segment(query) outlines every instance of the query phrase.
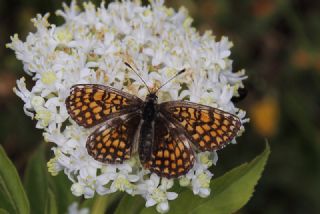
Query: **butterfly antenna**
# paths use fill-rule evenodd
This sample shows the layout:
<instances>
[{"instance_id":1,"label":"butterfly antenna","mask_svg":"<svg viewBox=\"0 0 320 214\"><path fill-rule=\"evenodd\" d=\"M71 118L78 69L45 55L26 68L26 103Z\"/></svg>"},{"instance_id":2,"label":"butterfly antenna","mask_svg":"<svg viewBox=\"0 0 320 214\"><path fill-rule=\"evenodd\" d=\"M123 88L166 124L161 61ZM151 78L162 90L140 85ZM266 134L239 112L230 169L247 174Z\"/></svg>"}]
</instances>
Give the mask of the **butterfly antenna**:
<instances>
[{"instance_id":1,"label":"butterfly antenna","mask_svg":"<svg viewBox=\"0 0 320 214\"><path fill-rule=\"evenodd\" d=\"M147 88L149 93L151 93L150 89L144 80L138 73L129 63L125 62L123 63L134 72L141 80L145 85Z\"/></svg>"},{"instance_id":2,"label":"butterfly antenna","mask_svg":"<svg viewBox=\"0 0 320 214\"><path fill-rule=\"evenodd\" d=\"M186 69L183 69L181 70L168 80L158 88L156 92L158 91L167 84L175 78L186 71Z\"/></svg>"}]
</instances>

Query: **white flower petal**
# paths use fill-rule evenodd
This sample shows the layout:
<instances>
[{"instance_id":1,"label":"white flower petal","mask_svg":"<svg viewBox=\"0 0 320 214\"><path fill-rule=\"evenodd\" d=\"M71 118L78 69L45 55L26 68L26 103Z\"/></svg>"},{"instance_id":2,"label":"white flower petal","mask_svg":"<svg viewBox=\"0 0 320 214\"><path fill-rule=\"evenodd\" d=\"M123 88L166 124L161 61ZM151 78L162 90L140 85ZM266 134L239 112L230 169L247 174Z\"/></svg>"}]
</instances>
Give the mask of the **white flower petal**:
<instances>
[{"instance_id":1,"label":"white flower petal","mask_svg":"<svg viewBox=\"0 0 320 214\"><path fill-rule=\"evenodd\" d=\"M168 200L173 200L177 198L178 196L178 194L174 192L167 192L167 196Z\"/></svg>"},{"instance_id":2,"label":"white flower petal","mask_svg":"<svg viewBox=\"0 0 320 214\"><path fill-rule=\"evenodd\" d=\"M165 202L163 202L157 205L156 210L160 213L165 213L169 211L169 205L167 201Z\"/></svg>"},{"instance_id":3,"label":"white flower petal","mask_svg":"<svg viewBox=\"0 0 320 214\"><path fill-rule=\"evenodd\" d=\"M145 206L148 207L153 206L157 203L154 199L151 198L147 200Z\"/></svg>"}]
</instances>

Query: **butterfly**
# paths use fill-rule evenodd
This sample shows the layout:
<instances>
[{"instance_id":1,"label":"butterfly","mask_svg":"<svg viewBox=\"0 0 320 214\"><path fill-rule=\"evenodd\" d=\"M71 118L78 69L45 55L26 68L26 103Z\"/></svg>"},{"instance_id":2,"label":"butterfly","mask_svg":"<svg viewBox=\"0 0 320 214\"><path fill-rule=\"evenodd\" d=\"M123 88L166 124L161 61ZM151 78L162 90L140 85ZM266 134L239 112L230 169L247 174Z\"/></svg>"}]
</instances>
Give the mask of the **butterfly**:
<instances>
[{"instance_id":1,"label":"butterfly","mask_svg":"<svg viewBox=\"0 0 320 214\"><path fill-rule=\"evenodd\" d=\"M223 147L235 137L240 129L241 123L238 117L227 112L208 106L182 100L165 102L159 104L157 100L157 92L161 87L154 91L149 91L149 93L144 101L136 96L109 86L94 84L78 84L71 87L70 95L66 98L66 107L70 116L77 124L86 128L96 127L92 134L87 138L86 147L89 155L93 157L94 159L103 163L122 163L130 158L133 154L138 153L140 161L144 168L148 169L161 177L172 178L176 178L187 173L193 167L195 160L195 155L194 151L214 151ZM184 72L185 70L178 72L174 77ZM129 67L133 69L129 64L125 63Z\"/></svg>"}]
</instances>

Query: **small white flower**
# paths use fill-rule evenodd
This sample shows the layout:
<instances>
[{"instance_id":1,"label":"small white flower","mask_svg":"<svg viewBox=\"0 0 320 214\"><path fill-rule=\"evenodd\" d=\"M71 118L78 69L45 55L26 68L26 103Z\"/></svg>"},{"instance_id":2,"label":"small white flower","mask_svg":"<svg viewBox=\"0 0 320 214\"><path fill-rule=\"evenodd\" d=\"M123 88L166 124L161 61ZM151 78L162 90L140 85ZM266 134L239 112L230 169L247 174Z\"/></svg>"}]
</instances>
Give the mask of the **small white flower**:
<instances>
[{"instance_id":1,"label":"small white flower","mask_svg":"<svg viewBox=\"0 0 320 214\"><path fill-rule=\"evenodd\" d=\"M79 204L77 202L73 202L68 208L68 214L89 214L90 212L91 211L87 208L85 208L79 209Z\"/></svg>"},{"instance_id":2,"label":"small white flower","mask_svg":"<svg viewBox=\"0 0 320 214\"><path fill-rule=\"evenodd\" d=\"M59 172L65 168L60 164L58 160L59 156L63 155L62 154L59 150L60 149L56 149L55 154L56 156L48 161L47 165L49 173L53 176L59 175L58 174Z\"/></svg>"},{"instance_id":3,"label":"small white flower","mask_svg":"<svg viewBox=\"0 0 320 214\"><path fill-rule=\"evenodd\" d=\"M84 189L83 185L82 185L79 183L74 183L73 185L72 183L71 189L72 193L76 196L80 196L84 194Z\"/></svg>"},{"instance_id":4,"label":"small white flower","mask_svg":"<svg viewBox=\"0 0 320 214\"><path fill-rule=\"evenodd\" d=\"M73 202L68 208L68 214L89 214L90 212L91 211L87 208L84 208L80 209L79 206L78 202Z\"/></svg>"},{"instance_id":5,"label":"small white flower","mask_svg":"<svg viewBox=\"0 0 320 214\"><path fill-rule=\"evenodd\" d=\"M210 188L210 182L212 175L209 171L205 171L207 172L203 172L197 173L195 179L192 179L192 186L194 194L198 195L202 197L208 197L210 194L211 189Z\"/></svg>"},{"instance_id":6,"label":"small white flower","mask_svg":"<svg viewBox=\"0 0 320 214\"><path fill-rule=\"evenodd\" d=\"M135 175L132 175L118 174L114 179L113 183L112 183L110 188L110 192L123 191L121 192L125 191L130 194L132 194L134 191L136 187L133 183L138 181L139 180L139 176Z\"/></svg>"},{"instance_id":7,"label":"small white flower","mask_svg":"<svg viewBox=\"0 0 320 214\"><path fill-rule=\"evenodd\" d=\"M43 106L45 102L44 98L40 96L35 96L31 98L31 104L32 106L35 110L40 108L43 107Z\"/></svg>"},{"instance_id":8,"label":"small white flower","mask_svg":"<svg viewBox=\"0 0 320 214\"><path fill-rule=\"evenodd\" d=\"M40 122L39 124L39 128L42 128L48 126L50 121L51 121L52 115L50 111L48 109L44 108L40 108L38 107L36 111L35 119L39 121Z\"/></svg>"},{"instance_id":9,"label":"small white flower","mask_svg":"<svg viewBox=\"0 0 320 214\"><path fill-rule=\"evenodd\" d=\"M117 1L110 3L107 8L103 2L97 9L91 2L83 3L83 12L74 0L69 5L63 4L63 10L59 10L55 13L64 18L65 23L59 26L51 25L48 20L49 14L37 15L32 21L36 28L36 32L28 34L25 42L21 41L17 34L11 37L12 42L6 46L14 50L17 58L22 61L25 72L32 77L34 85L27 89L24 76L18 80L14 91L24 102L24 113L37 121L36 127L42 129L45 140L56 144L53 149L54 157L47 163L49 172L54 176L63 171L73 183L71 190L74 195L90 198L97 194L103 195L118 191L123 191L132 195L140 195L146 199L146 206L155 206L160 213L169 211L168 201L178 197L177 193L168 191L174 184L173 179L161 178L143 167L136 154L122 164L104 164L93 159L87 152L86 141L95 128L86 129L80 126L70 118L66 108L65 101L70 92L70 86L83 83L109 85L144 99L149 92L134 72L128 72L123 60L130 61L150 88L157 88L182 69L186 69L183 77L174 79L158 92L159 102L183 99L219 108L237 115L243 124L247 122L246 112L234 106L231 100L232 96L238 96L238 89L244 86L242 82L246 77L244 70L234 72L230 58L232 43L224 36L218 42L210 30L201 35L192 26L192 19L185 8L181 8L177 11L164 6L164 0L150 0L150 5L144 6L138 1ZM195 195L206 197L210 194L210 181L213 175L207 168L216 164L218 157L216 152L195 152L196 160L192 169L186 175L179 177L179 185L193 189ZM237 135L241 135L244 130L243 125Z\"/></svg>"},{"instance_id":10,"label":"small white flower","mask_svg":"<svg viewBox=\"0 0 320 214\"><path fill-rule=\"evenodd\" d=\"M52 71L45 71L47 72L42 72L41 76L41 80L43 84L50 85L54 83L57 79L56 73Z\"/></svg>"},{"instance_id":11,"label":"small white flower","mask_svg":"<svg viewBox=\"0 0 320 214\"><path fill-rule=\"evenodd\" d=\"M190 178L189 180L186 176L182 176L179 180L179 185L183 187L189 186L190 184Z\"/></svg>"},{"instance_id":12,"label":"small white flower","mask_svg":"<svg viewBox=\"0 0 320 214\"><path fill-rule=\"evenodd\" d=\"M145 184L143 184L139 185L140 191L145 198L146 200L146 207L157 205L156 208L158 212L163 213L168 212L169 208L168 200L173 200L177 198L178 194L174 192L167 192L167 190L171 188L173 185L173 181L165 178L162 178L161 183L160 182L160 177L155 174L151 174L150 179L145 181Z\"/></svg>"}]
</instances>

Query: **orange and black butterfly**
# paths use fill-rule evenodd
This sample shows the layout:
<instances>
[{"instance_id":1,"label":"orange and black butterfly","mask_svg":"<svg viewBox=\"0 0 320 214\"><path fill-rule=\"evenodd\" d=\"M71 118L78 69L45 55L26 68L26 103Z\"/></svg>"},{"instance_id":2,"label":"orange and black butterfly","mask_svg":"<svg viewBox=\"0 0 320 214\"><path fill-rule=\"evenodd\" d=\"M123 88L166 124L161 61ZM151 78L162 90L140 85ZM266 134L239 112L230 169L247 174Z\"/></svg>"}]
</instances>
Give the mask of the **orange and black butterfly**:
<instances>
[{"instance_id":1,"label":"orange and black butterfly","mask_svg":"<svg viewBox=\"0 0 320 214\"><path fill-rule=\"evenodd\" d=\"M239 118L227 112L215 108L186 101L171 101L158 104L156 94L158 90L153 92L149 91L149 93L144 101L135 96L108 86L93 84L78 84L71 88L70 96L66 100L66 106L71 118L77 122L77 124L86 128L97 126L95 130L87 139L86 146L88 153L96 160L105 163L121 163L129 158L136 152L138 152L141 164L146 168L162 177L171 178L175 178L186 174L193 166L195 159L194 151L213 151L221 148L233 139L239 130L241 125ZM182 69L176 76L184 72ZM127 62L126 65L133 69Z\"/></svg>"}]
</instances>

